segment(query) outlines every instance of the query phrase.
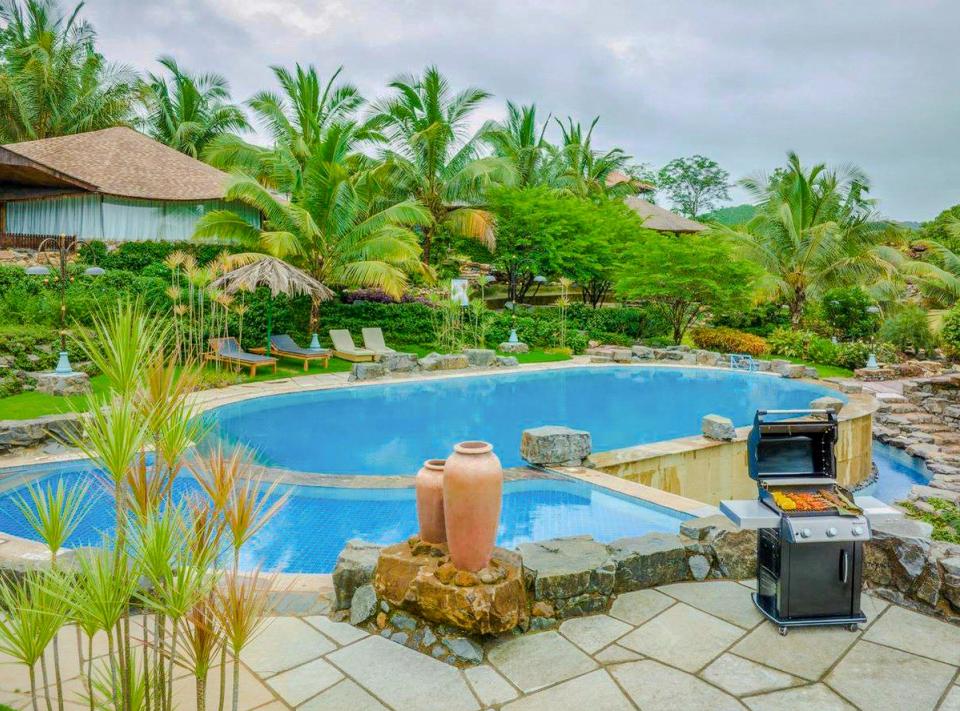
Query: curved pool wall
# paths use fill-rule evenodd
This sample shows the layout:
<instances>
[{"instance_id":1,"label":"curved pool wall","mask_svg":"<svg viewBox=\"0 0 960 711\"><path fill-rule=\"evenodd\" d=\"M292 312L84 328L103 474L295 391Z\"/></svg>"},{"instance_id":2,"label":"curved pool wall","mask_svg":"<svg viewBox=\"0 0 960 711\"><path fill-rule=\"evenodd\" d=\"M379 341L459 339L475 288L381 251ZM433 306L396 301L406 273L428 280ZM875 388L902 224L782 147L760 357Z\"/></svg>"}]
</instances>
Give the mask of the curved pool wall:
<instances>
[{"instance_id":1,"label":"curved pool wall","mask_svg":"<svg viewBox=\"0 0 960 711\"><path fill-rule=\"evenodd\" d=\"M414 488L375 489L281 485L272 496L288 496L286 503L243 548L240 566L247 571L259 565L272 572L310 574L332 572L337 557L349 539L358 539L377 544L393 544L417 532ZM525 542L577 535L589 535L602 542L655 532L675 533L690 515L577 481L540 478L505 482L497 544L510 550ZM34 541L38 538L14 503L14 497L24 495L26 485L63 483L68 488L96 479L96 469L89 463L77 462L0 472L0 529L6 535ZM102 486L91 486L91 510L66 542L68 548L98 544L113 528L115 512L112 498ZM173 494L175 502L201 491L193 477L184 474L175 480Z\"/></svg>"},{"instance_id":2,"label":"curved pool wall","mask_svg":"<svg viewBox=\"0 0 960 711\"><path fill-rule=\"evenodd\" d=\"M205 413L215 436L253 446L264 466L321 474L378 475L412 475L425 459L446 457L455 442L470 439L490 441L505 467L522 465L519 448L522 430L543 425L563 425L591 432L595 453L699 434L702 416L713 413L731 418L737 426L749 425L756 409L805 408L813 399L826 395L841 396L835 391L813 383L739 371L677 367L610 366L588 367L581 366L504 374L438 378L258 397L215 408Z\"/></svg>"}]
</instances>

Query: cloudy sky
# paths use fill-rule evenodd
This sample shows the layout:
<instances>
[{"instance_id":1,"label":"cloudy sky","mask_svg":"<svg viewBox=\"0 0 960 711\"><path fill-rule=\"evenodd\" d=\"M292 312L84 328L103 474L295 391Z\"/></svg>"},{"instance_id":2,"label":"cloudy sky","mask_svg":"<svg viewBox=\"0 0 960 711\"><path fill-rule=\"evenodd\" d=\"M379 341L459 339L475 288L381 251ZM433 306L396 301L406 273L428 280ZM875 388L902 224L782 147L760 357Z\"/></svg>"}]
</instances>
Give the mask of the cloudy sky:
<instances>
[{"instance_id":1,"label":"cloudy sky","mask_svg":"<svg viewBox=\"0 0 960 711\"><path fill-rule=\"evenodd\" d=\"M154 70L156 56L168 53L189 69L221 72L230 80L235 98L246 99L257 89L273 87L269 64L314 63L325 77L339 65L368 98L377 97L391 77L436 62L456 86L477 85L493 93L477 120L502 116L503 101L535 102L540 110L587 121L599 113L598 146L621 146L637 160L658 167L672 158L699 153L715 158L735 178L779 165L788 149L796 150L805 162L854 163L867 170L884 215L898 220L923 220L960 201L960 90L956 27L960 27L960 3L920 0L770 1L766 0L678 0L671 2L589 0L449 2L430 0L87 0L85 14L99 31L102 50L111 59Z\"/></svg>"}]
</instances>

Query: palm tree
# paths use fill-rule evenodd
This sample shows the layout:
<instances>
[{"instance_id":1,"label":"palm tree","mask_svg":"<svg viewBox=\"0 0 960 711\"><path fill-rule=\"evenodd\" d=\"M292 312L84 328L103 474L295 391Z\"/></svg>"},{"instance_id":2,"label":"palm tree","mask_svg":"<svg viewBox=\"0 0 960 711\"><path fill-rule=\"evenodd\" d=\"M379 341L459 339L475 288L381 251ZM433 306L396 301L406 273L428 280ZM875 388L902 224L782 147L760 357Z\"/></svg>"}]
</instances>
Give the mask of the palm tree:
<instances>
[{"instance_id":1,"label":"palm tree","mask_svg":"<svg viewBox=\"0 0 960 711\"><path fill-rule=\"evenodd\" d=\"M544 124L538 126L536 114L536 105L519 106L507 101L507 118L501 122L488 122L481 132L483 139L492 149L495 155L507 160L512 170L512 183L521 188L541 184L547 179L544 169L547 156L548 144L544 136L550 120L549 114Z\"/></svg>"},{"instance_id":2,"label":"palm tree","mask_svg":"<svg viewBox=\"0 0 960 711\"><path fill-rule=\"evenodd\" d=\"M235 136L225 135L213 141L204 158L213 165L225 170L238 170L256 177L265 185L289 195L300 191L304 169L316 145L323 141L325 131L334 123L352 121L356 112L364 101L357 88L350 84L336 82L343 68L339 67L326 82L322 83L315 67L302 68L298 63L293 71L277 66L271 68L281 88L281 93L266 91L258 92L248 103L260 125L272 138L273 148L266 148L252 145ZM357 140L377 140L380 136L367 125L358 124L354 130Z\"/></svg>"},{"instance_id":3,"label":"palm tree","mask_svg":"<svg viewBox=\"0 0 960 711\"><path fill-rule=\"evenodd\" d=\"M594 150L592 143L593 132L599 120L599 116L594 118L585 133L579 123L568 117L566 124L556 119L561 131L561 144L551 149L552 157L550 169L553 175L551 180L556 186L577 197L597 198L631 191L630 181L607 187L606 176L615 171L625 172L629 169L631 157L618 147L604 152Z\"/></svg>"},{"instance_id":4,"label":"palm tree","mask_svg":"<svg viewBox=\"0 0 960 711\"><path fill-rule=\"evenodd\" d=\"M399 297L407 283L407 274L419 268L420 249L413 228L430 225L430 217L426 210L412 199L385 206L372 197L379 194L377 169L365 167L352 151L363 129L353 122L330 125L307 159L300 189L289 202L281 199L251 176L238 175L228 187L225 199L238 201L256 208L267 219L263 230L255 228L231 211L211 211L198 220L195 238L229 242L259 250L290 261L327 286L378 288ZM311 329L315 331L319 304L314 300L311 316Z\"/></svg>"},{"instance_id":5,"label":"palm tree","mask_svg":"<svg viewBox=\"0 0 960 711\"><path fill-rule=\"evenodd\" d=\"M882 280L892 276L901 257L895 249L882 244L887 224L877 219L874 200L866 198L870 185L863 172L854 167L830 169L821 163L806 169L791 151L785 171L743 180L741 184L755 196L758 212L752 220L738 228L720 227L721 231L732 236L747 258L759 263L766 271L764 286L788 305L793 325L799 326L807 300L818 296L833 286Z\"/></svg>"},{"instance_id":6,"label":"palm tree","mask_svg":"<svg viewBox=\"0 0 960 711\"><path fill-rule=\"evenodd\" d=\"M242 108L231 103L228 81L220 75L211 73L192 75L181 68L171 56L162 56L157 61L169 72L169 77L150 74L143 87L143 99L147 112L142 122L147 131L154 139L197 159L213 139L228 132L241 131L249 127Z\"/></svg>"},{"instance_id":7,"label":"palm tree","mask_svg":"<svg viewBox=\"0 0 960 711\"><path fill-rule=\"evenodd\" d=\"M484 189L492 183L510 180L510 170L507 160L494 156L479 158L481 133L469 134L468 127L470 116L489 93L476 88L468 88L454 95L447 80L434 65L425 69L422 76L402 76L389 83L395 95L374 105L374 121L385 131L390 147L383 155L399 195L416 199L431 215L432 221L421 228L422 258L429 265L432 245L438 231L444 230L455 236L476 239L492 249L494 242L491 216L477 206Z\"/></svg>"},{"instance_id":8,"label":"palm tree","mask_svg":"<svg viewBox=\"0 0 960 711\"><path fill-rule=\"evenodd\" d=\"M126 66L108 63L95 49L96 34L92 26L78 16L83 4L79 4L68 14L63 14L54 0L0 0L0 141L9 142L38 139L99 129L128 123L132 118L137 82L135 73Z\"/></svg>"}]
</instances>

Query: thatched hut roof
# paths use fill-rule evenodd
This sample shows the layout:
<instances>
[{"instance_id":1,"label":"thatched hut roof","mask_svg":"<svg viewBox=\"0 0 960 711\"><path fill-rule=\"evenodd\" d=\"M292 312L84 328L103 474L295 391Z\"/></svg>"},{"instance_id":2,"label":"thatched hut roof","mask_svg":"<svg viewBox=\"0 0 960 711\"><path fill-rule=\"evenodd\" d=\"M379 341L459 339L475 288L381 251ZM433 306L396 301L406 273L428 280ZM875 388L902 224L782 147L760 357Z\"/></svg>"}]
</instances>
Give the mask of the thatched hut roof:
<instances>
[{"instance_id":1,"label":"thatched hut roof","mask_svg":"<svg viewBox=\"0 0 960 711\"><path fill-rule=\"evenodd\" d=\"M624 199L628 206L644 219L644 226L656 231L678 233L697 233L709 229L706 225L684 217L637 197L628 197Z\"/></svg>"},{"instance_id":2,"label":"thatched hut roof","mask_svg":"<svg viewBox=\"0 0 960 711\"><path fill-rule=\"evenodd\" d=\"M211 283L211 287L230 294L240 291L253 291L260 286L267 286L274 297L282 293L289 296L308 295L320 301L326 301L334 298L334 293L320 282L304 272L282 260L273 257L265 256L251 263L228 272Z\"/></svg>"}]
</instances>

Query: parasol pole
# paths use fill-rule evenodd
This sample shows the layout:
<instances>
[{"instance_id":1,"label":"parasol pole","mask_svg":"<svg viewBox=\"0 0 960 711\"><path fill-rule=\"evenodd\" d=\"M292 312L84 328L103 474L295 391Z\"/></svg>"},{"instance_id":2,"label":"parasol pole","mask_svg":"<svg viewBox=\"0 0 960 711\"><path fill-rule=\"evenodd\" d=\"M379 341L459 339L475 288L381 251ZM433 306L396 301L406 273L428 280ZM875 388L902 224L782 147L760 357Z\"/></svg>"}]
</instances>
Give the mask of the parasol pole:
<instances>
[{"instance_id":1,"label":"parasol pole","mask_svg":"<svg viewBox=\"0 0 960 711\"><path fill-rule=\"evenodd\" d=\"M271 352L271 341L272 319L272 311L273 295L271 294L268 300L267 311L267 321L266 332L267 336L265 352L266 356L270 356Z\"/></svg>"}]
</instances>

